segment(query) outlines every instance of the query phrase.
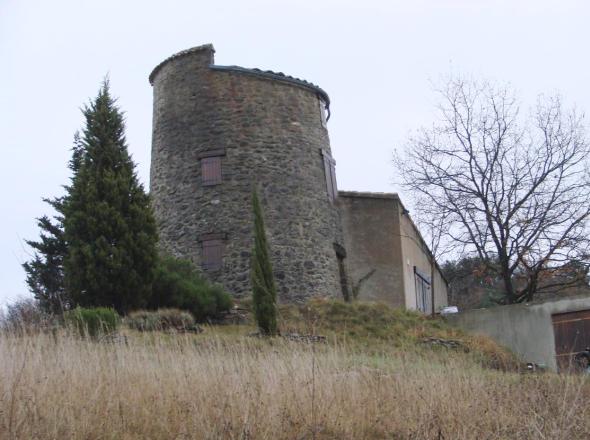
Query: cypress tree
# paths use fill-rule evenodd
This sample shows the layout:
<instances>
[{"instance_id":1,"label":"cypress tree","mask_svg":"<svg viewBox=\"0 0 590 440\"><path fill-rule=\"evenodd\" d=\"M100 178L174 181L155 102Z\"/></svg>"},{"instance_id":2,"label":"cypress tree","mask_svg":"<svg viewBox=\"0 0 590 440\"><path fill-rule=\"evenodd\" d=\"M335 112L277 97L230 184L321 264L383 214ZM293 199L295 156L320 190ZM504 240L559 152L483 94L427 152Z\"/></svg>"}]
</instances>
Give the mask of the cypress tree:
<instances>
[{"instance_id":1,"label":"cypress tree","mask_svg":"<svg viewBox=\"0 0 590 440\"><path fill-rule=\"evenodd\" d=\"M252 255L251 278L253 297L253 306L257 324L261 333L265 335L277 335L277 327L276 290L269 253L269 250L264 225L262 209L256 190L254 188L252 196L252 202L254 218L254 247Z\"/></svg>"},{"instance_id":2,"label":"cypress tree","mask_svg":"<svg viewBox=\"0 0 590 440\"><path fill-rule=\"evenodd\" d=\"M81 151L73 160L76 168L69 191L62 208L64 238L67 244L67 253L64 259L64 284L74 304L85 307L104 306L112 307L122 314L146 304L149 298L157 256L156 249L157 235L155 222L148 197L136 176L134 164L128 152L124 132L124 117L110 94L108 81L105 80L95 100L84 107L85 126L80 139Z\"/></svg>"}]
</instances>

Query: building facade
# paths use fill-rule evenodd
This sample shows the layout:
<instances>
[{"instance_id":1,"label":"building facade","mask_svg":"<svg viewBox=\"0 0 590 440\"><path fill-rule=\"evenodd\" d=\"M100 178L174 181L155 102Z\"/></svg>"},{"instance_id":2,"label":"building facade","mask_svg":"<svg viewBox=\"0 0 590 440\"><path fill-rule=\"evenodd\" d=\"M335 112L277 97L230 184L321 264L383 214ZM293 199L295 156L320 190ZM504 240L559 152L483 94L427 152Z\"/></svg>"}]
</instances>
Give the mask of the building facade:
<instances>
[{"instance_id":1,"label":"building facade","mask_svg":"<svg viewBox=\"0 0 590 440\"><path fill-rule=\"evenodd\" d=\"M406 283L399 283L399 254L387 264L384 260L369 277L373 281L355 279L362 271L351 257L346 245L356 247L358 240L350 237L361 232L363 225L350 226L343 218L348 218L348 197L337 191L334 160L331 151L327 127L331 103L327 93L314 84L279 73L214 64L213 45L204 45L177 53L156 66L149 78L154 94L150 187L163 250L173 255L190 259L211 281L220 283L237 298L250 296L250 264L253 235L251 198L254 188L258 191L263 207L266 227L280 302L298 302L314 296L347 298L372 284L375 293L360 296L412 307L412 301L401 301L397 296L406 296Z\"/></svg>"},{"instance_id":2,"label":"building facade","mask_svg":"<svg viewBox=\"0 0 590 440\"><path fill-rule=\"evenodd\" d=\"M419 310L429 314L440 309L447 305L447 283L428 247L397 194L390 193L346 192L341 191L337 200L343 228L345 248L347 252L347 272L352 285L352 295L359 299L385 302L393 306Z\"/></svg>"}]
</instances>

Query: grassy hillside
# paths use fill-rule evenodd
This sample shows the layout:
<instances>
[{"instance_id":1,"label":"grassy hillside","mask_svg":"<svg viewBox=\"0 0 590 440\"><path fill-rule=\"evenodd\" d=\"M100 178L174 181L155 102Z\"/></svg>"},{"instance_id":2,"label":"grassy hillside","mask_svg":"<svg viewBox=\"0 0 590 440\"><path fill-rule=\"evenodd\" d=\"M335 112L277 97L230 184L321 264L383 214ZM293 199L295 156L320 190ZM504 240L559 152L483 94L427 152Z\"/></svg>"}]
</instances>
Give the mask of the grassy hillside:
<instances>
[{"instance_id":1,"label":"grassy hillside","mask_svg":"<svg viewBox=\"0 0 590 440\"><path fill-rule=\"evenodd\" d=\"M510 354L488 341L458 333L440 321L375 305L315 301L303 307L281 307L282 333L315 333L327 336L327 343L305 343L279 338L267 339L248 336L252 326L211 326L200 334L151 334L126 331L127 339L111 343L85 341L65 334L44 334L22 337L0 335L0 438L105 439L490 439L584 439L590 436L589 384L582 376L534 375L490 368L502 364L514 367ZM426 337L457 341L457 348L447 348L422 342Z\"/></svg>"},{"instance_id":2,"label":"grassy hillside","mask_svg":"<svg viewBox=\"0 0 590 440\"><path fill-rule=\"evenodd\" d=\"M344 341L348 346L372 352L384 351L395 352L423 352L430 356L448 357L448 345L454 354L479 363L485 367L513 370L517 370L520 366L514 356L508 350L486 337L470 335L448 325L443 319L427 317L414 311L391 308L384 304L363 302L345 303L340 301L315 299L302 306L285 305L281 307L282 327L284 332L319 333L327 336L331 341Z\"/></svg>"}]
</instances>

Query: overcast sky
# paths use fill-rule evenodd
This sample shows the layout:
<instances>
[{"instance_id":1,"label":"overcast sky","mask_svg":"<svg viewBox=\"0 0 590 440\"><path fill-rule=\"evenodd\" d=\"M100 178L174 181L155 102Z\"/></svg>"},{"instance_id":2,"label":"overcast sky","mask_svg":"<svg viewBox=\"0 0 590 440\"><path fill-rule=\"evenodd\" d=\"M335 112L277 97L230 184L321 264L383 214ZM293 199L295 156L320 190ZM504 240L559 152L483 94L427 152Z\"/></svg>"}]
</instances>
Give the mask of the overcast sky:
<instances>
[{"instance_id":1,"label":"overcast sky","mask_svg":"<svg viewBox=\"0 0 590 440\"><path fill-rule=\"evenodd\" d=\"M411 130L433 123L435 98L431 85L444 75L459 74L511 82L528 107L539 93L561 92L567 104L590 110L590 1L409 0L397 1L300 0L295 2L271 0L223 1L147 1L99 0L53 1L0 0L0 186L3 214L0 218L0 304L28 294L21 265L30 255L22 240L39 237L34 218L50 212L40 198L59 195L68 179L67 163L74 133L82 124L80 107L95 95L105 74L110 74L112 90L126 114L128 143L142 182L148 187L152 120L152 91L147 78L154 66L175 52L206 43L214 44L217 64L270 69L308 80L326 89L332 100L329 128L340 190L394 191L395 170L390 162L394 148L402 147Z\"/></svg>"}]
</instances>

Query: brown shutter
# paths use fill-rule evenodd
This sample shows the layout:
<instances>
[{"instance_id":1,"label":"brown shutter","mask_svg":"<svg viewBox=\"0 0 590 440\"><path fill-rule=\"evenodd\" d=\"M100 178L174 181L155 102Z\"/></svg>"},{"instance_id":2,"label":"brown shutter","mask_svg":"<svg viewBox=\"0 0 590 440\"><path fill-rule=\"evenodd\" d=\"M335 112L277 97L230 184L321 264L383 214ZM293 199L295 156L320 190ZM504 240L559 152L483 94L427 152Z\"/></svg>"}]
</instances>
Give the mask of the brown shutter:
<instances>
[{"instance_id":1,"label":"brown shutter","mask_svg":"<svg viewBox=\"0 0 590 440\"><path fill-rule=\"evenodd\" d=\"M205 157L201 159L201 163L202 183L204 186L220 184L222 182L221 163L221 156L216 156L212 157Z\"/></svg>"},{"instance_id":2,"label":"brown shutter","mask_svg":"<svg viewBox=\"0 0 590 440\"><path fill-rule=\"evenodd\" d=\"M223 242L219 239L213 239L211 240L206 240L202 242L202 255L203 253L202 264L203 268L207 270L217 270L222 267L223 247Z\"/></svg>"}]
</instances>

